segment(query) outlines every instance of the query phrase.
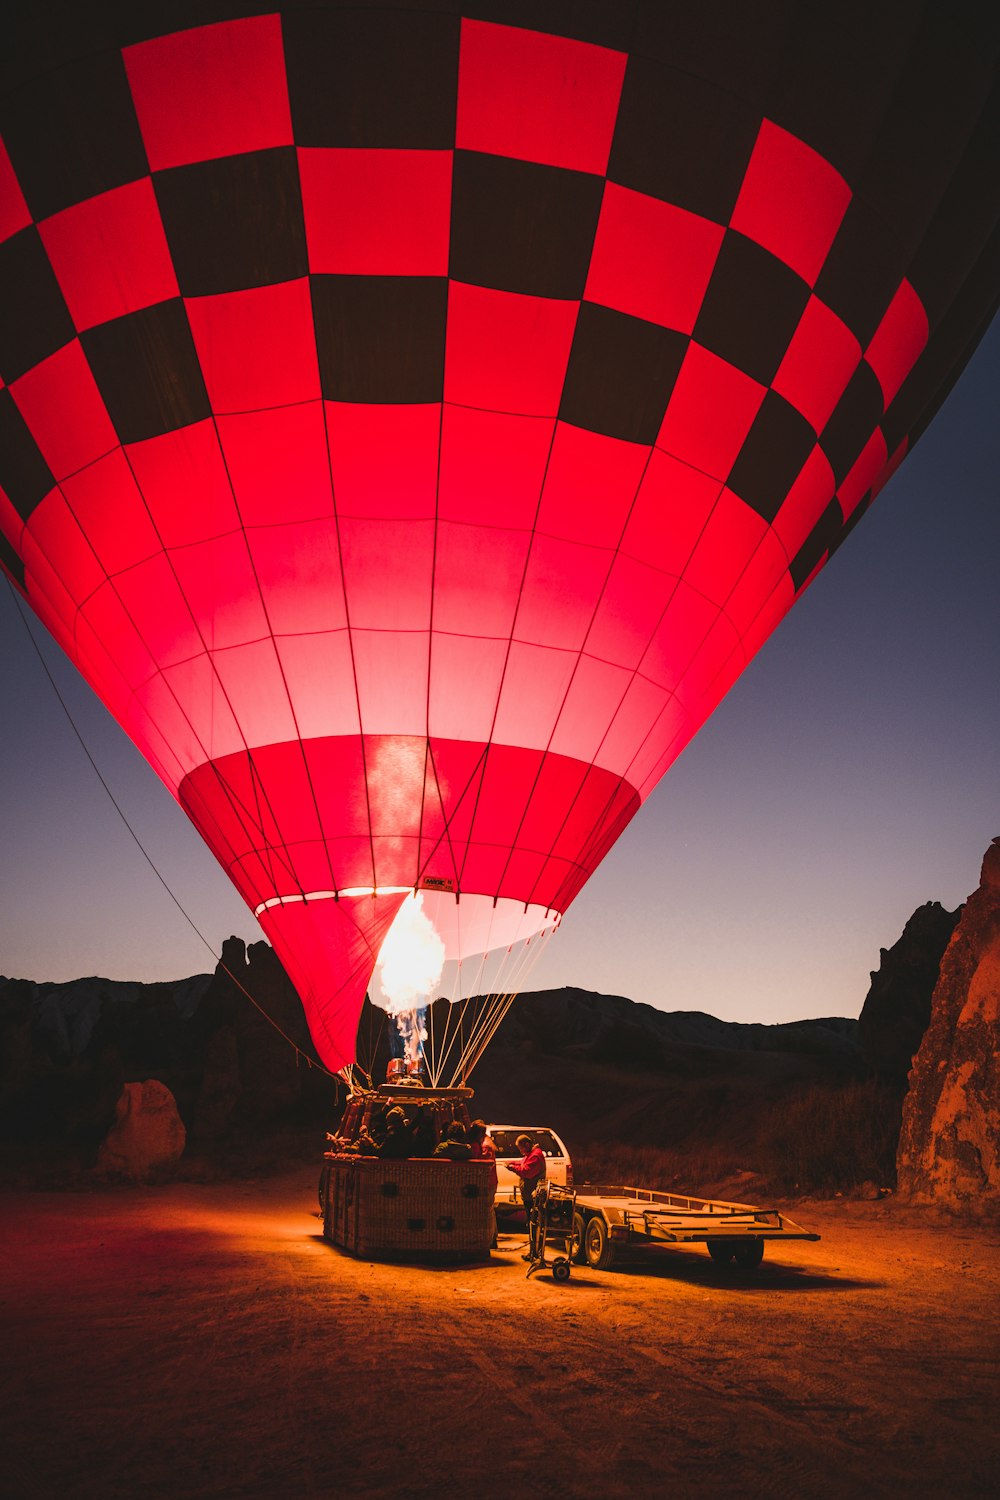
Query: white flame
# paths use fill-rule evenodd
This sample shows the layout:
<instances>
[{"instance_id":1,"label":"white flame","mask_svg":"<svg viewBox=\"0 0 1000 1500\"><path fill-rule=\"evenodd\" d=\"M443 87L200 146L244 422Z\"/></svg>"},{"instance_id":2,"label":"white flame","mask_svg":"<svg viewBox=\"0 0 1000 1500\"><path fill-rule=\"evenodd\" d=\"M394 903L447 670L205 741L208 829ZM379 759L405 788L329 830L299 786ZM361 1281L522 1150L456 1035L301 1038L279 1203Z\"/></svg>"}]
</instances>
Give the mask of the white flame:
<instances>
[{"instance_id":1,"label":"white flame","mask_svg":"<svg viewBox=\"0 0 1000 1500\"><path fill-rule=\"evenodd\" d=\"M408 896L401 906L383 943L378 960L380 982L385 1001L384 1008L396 1016L425 1006L433 989L440 981L446 954L445 945L423 910L423 895L419 892Z\"/></svg>"}]
</instances>

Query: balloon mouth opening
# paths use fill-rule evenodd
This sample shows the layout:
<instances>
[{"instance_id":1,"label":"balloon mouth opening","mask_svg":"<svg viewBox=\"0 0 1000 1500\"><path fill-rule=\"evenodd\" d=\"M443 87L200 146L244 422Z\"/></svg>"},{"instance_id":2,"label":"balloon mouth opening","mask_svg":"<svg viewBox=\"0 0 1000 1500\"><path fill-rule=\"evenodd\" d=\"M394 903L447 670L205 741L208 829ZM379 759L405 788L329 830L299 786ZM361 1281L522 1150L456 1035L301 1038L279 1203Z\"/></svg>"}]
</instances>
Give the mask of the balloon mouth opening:
<instances>
[{"instance_id":1,"label":"balloon mouth opening","mask_svg":"<svg viewBox=\"0 0 1000 1500\"><path fill-rule=\"evenodd\" d=\"M321 890L293 893L275 896L264 901L254 908L254 916L258 917L265 911L281 906L295 904L305 904L325 900L347 898L374 897L412 893L413 888L409 886L359 886L341 888L337 890Z\"/></svg>"}]
</instances>

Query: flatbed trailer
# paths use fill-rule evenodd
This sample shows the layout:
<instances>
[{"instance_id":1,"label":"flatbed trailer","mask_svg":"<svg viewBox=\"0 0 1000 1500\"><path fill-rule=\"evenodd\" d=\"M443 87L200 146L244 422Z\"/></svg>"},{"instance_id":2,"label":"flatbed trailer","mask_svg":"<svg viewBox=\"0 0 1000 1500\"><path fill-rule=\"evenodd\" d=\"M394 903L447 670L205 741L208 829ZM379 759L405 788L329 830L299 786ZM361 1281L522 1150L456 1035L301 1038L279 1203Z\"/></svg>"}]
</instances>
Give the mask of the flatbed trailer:
<instances>
[{"instance_id":1,"label":"flatbed trailer","mask_svg":"<svg viewBox=\"0 0 1000 1500\"><path fill-rule=\"evenodd\" d=\"M819 1234L805 1230L779 1210L632 1187L584 1183L576 1186L573 1243L573 1259L597 1269L610 1269L620 1250L639 1245L705 1243L713 1262L746 1270L756 1268L763 1258L765 1241L818 1240Z\"/></svg>"}]
</instances>

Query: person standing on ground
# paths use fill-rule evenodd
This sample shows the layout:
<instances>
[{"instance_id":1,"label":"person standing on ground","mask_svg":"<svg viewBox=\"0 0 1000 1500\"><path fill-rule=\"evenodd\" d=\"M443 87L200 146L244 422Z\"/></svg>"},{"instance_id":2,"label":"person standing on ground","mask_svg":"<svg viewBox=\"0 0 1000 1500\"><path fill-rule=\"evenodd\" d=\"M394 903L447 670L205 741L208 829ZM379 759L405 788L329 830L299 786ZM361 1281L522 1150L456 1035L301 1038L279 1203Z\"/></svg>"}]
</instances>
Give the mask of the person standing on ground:
<instances>
[{"instance_id":1,"label":"person standing on ground","mask_svg":"<svg viewBox=\"0 0 1000 1500\"><path fill-rule=\"evenodd\" d=\"M489 1183L490 1201L491 1248L497 1248L497 1225L495 1209L495 1200L498 1183L498 1177L496 1163L496 1145L488 1134L486 1124L483 1120L477 1119L471 1123L468 1137L472 1148L472 1158L489 1161L491 1169Z\"/></svg>"},{"instance_id":2,"label":"person standing on ground","mask_svg":"<svg viewBox=\"0 0 1000 1500\"><path fill-rule=\"evenodd\" d=\"M546 1179L546 1159L543 1151L528 1134L518 1134L515 1144L523 1153L521 1160L508 1162L507 1166L520 1180L520 1193L524 1207L526 1228L530 1238L531 1226L531 1211L536 1187ZM531 1260L530 1252L522 1258Z\"/></svg>"}]
</instances>

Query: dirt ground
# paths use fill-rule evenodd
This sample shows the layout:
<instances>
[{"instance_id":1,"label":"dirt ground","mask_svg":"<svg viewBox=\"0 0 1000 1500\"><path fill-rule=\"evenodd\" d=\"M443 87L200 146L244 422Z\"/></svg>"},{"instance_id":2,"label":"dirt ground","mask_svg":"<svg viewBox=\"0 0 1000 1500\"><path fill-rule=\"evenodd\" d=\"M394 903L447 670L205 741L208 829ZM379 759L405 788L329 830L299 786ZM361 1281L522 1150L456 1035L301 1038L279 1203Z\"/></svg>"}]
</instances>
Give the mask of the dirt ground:
<instances>
[{"instance_id":1,"label":"dirt ground","mask_svg":"<svg viewBox=\"0 0 1000 1500\"><path fill-rule=\"evenodd\" d=\"M800 1205L794 1215L824 1238L785 1245L752 1274L715 1268L703 1250L657 1250L608 1273L577 1267L566 1286L544 1274L525 1279L522 1236L506 1236L490 1264L444 1270L354 1261L321 1239L312 1170L279 1180L69 1193L8 1193L0 1203L0 1370L0 1494L23 1500L51 1497L329 1497L656 1496L987 1496L1000 1476L997 1309L1000 1304L1000 1229L932 1224L889 1203Z\"/></svg>"}]
</instances>

